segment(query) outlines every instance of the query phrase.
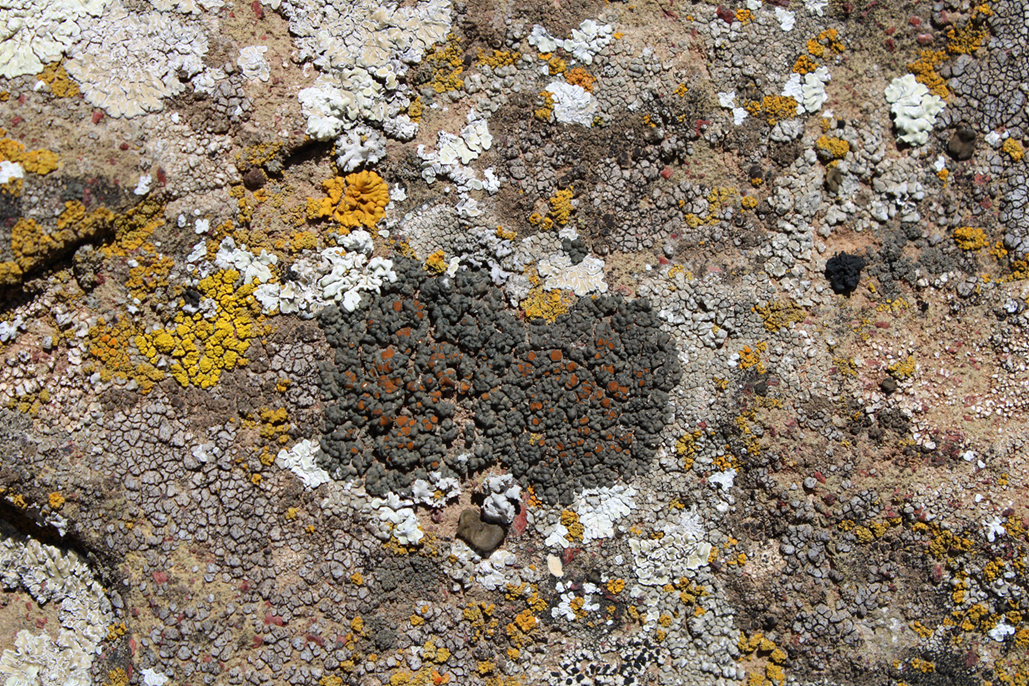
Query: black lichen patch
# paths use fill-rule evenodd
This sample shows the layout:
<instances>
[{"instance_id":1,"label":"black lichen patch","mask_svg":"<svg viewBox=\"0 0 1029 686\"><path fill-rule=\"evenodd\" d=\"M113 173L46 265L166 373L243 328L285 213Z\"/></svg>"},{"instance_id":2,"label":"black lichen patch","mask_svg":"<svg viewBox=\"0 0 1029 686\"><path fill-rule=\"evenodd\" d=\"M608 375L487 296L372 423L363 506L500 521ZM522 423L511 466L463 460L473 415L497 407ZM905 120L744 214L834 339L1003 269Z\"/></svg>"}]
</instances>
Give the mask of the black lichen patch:
<instances>
[{"instance_id":1,"label":"black lichen patch","mask_svg":"<svg viewBox=\"0 0 1029 686\"><path fill-rule=\"evenodd\" d=\"M860 281L860 275L865 266L865 260L858 256L845 253L838 253L827 261L825 269L825 274L834 292L841 294L850 294L856 289Z\"/></svg>"},{"instance_id":2,"label":"black lichen patch","mask_svg":"<svg viewBox=\"0 0 1029 686\"><path fill-rule=\"evenodd\" d=\"M322 387L328 399L322 447L328 462L324 467L338 477L364 475L369 493L377 494L404 489L433 470L466 475L500 463L547 503L570 503L576 489L608 485L647 466L656 449L665 420L668 395L681 376L676 350L646 300L626 301L618 297L584 298L554 323L522 321L505 306L504 297L484 272L461 272L455 277L429 277L417 263L401 258L394 265L400 278L353 313L327 307L320 318L328 341L335 349L335 362L324 369Z\"/></svg>"}]
</instances>

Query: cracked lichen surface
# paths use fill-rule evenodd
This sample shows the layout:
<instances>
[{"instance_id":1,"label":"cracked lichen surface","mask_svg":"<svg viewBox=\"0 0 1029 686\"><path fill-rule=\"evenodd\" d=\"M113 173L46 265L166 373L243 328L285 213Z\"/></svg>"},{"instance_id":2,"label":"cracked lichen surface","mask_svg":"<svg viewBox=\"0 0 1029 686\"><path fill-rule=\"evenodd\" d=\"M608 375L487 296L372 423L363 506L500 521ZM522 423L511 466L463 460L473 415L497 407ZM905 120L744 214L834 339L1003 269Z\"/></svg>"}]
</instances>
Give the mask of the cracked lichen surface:
<instances>
[{"instance_id":1,"label":"cracked lichen surface","mask_svg":"<svg viewBox=\"0 0 1029 686\"><path fill-rule=\"evenodd\" d=\"M555 684L1029 684L1029 512L1025 504L1029 394L1028 9L1013 0L921 4L824 2L705 4L414 2L393 6L354 0L156 0L150 3L7 0L0 14L0 679L22 684L548 685Z\"/></svg>"}]
</instances>

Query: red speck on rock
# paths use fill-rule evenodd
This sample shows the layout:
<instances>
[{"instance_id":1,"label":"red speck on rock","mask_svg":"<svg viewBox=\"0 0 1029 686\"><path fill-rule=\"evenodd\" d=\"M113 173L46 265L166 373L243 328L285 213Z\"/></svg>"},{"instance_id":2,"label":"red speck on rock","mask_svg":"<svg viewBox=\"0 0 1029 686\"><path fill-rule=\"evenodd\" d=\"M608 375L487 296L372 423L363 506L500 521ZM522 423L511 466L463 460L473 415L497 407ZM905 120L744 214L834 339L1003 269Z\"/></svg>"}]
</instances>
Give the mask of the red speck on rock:
<instances>
[{"instance_id":1,"label":"red speck on rock","mask_svg":"<svg viewBox=\"0 0 1029 686\"><path fill-rule=\"evenodd\" d=\"M324 647L324 640L321 636L308 634L305 638L309 642L317 644L320 647Z\"/></svg>"},{"instance_id":2,"label":"red speck on rock","mask_svg":"<svg viewBox=\"0 0 1029 686\"><path fill-rule=\"evenodd\" d=\"M877 328L884 329L888 329L891 327L890 326L889 322L885 321L878 321L873 325Z\"/></svg>"},{"instance_id":3,"label":"red speck on rock","mask_svg":"<svg viewBox=\"0 0 1029 686\"><path fill-rule=\"evenodd\" d=\"M163 167L158 166L156 172L156 174L158 185L165 186L167 182L167 178L166 173L163 169Z\"/></svg>"},{"instance_id":4,"label":"red speck on rock","mask_svg":"<svg viewBox=\"0 0 1029 686\"><path fill-rule=\"evenodd\" d=\"M834 493L825 493L822 497L824 503L828 506L832 506L836 502L837 498Z\"/></svg>"},{"instance_id":5,"label":"red speck on rock","mask_svg":"<svg viewBox=\"0 0 1029 686\"><path fill-rule=\"evenodd\" d=\"M130 650L133 655L135 655L137 648L137 643L135 638L130 638L129 643Z\"/></svg>"},{"instance_id":6,"label":"red speck on rock","mask_svg":"<svg viewBox=\"0 0 1029 686\"><path fill-rule=\"evenodd\" d=\"M15 116L12 120L11 125L15 126L19 124L23 121L23 118L19 116Z\"/></svg>"},{"instance_id":7,"label":"red speck on rock","mask_svg":"<svg viewBox=\"0 0 1029 686\"><path fill-rule=\"evenodd\" d=\"M264 12L260 0L253 0L252 7L255 15L258 20L263 20L264 16Z\"/></svg>"},{"instance_id":8,"label":"red speck on rock","mask_svg":"<svg viewBox=\"0 0 1029 686\"><path fill-rule=\"evenodd\" d=\"M246 592L250 589L250 585L248 580L243 580L240 584L239 590L242 592Z\"/></svg>"},{"instance_id":9,"label":"red speck on rock","mask_svg":"<svg viewBox=\"0 0 1029 686\"><path fill-rule=\"evenodd\" d=\"M128 150L129 146L128 142L124 142L119 145L119 149L123 151L124 151Z\"/></svg>"},{"instance_id":10,"label":"red speck on rock","mask_svg":"<svg viewBox=\"0 0 1029 686\"><path fill-rule=\"evenodd\" d=\"M826 483L826 479L823 474L819 471L815 471L812 475L819 483L824 484Z\"/></svg>"},{"instance_id":11,"label":"red speck on rock","mask_svg":"<svg viewBox=\"0 0 1029 686\"><path fill-rule=\"evenodd\" d=\"M716 15L721 19L727 23L731 24L736 19L734 11L729 9L723 5L719 5L716 11Z\"/></svg>"},{"instance_id":12,"label":"red speck on rock","mask_svg":"<svg viewBox=\"0 0 1029 686\"><path fill-rule=\"evenodd\" d=\"M574 558L582 551L578 548L570 547L564 550L562 554L562 563L566 565L570 564Z\"/></svg>"},{"instance_id":13,"label":"red speck on rock","mask_svg":"<svg viewBox=\"0 0 1029 686\"><path fill-rule=\"evenodd\" d=\"M933 34L927 33L919 33L916 39L919 45L925 46L929 45L933 43L935 39Z\"/></svg>"},{"instance_id":14,"label":"red speck on rock","mask_svg":"<svg viewBox=\"0 0 1029 686\"><path fill-rule=\"evenodd\" d=\"M885 46L887 50L891 53L895 51L896 46L895 42L893 38L888 38L885 42Z\"/></svg>"},{"instance_id":15,"label":"red speck on rock","mask_svg":"<svg viewBox=\"0 0 1029 686\"><path fill-rule=\"evenodd\" d=\"M277 626L284 626L284 621L282 617L275 615L270 612L266 612L266 615L264 621L266 625L273 624Z\"/></svg>"},{"instance_id":16,"label":"red speck on rock","mask_svg":"<svg viewBox=\"0 0 1029 686\"><path fill-rule=\"evenodd\" d=\"M158 584L166 583L168 581L168 577L166 573L162 571L157 571L152 574L154 582Z\"/></svg>"},{"instance_id":17,"label":"red speck on rock","mask_svg":"<svg viewBox=\"0 0 1029 686\"><path fill-rule=\"evenodd\" d=\"M520 506L519 512L512 522L509 533L512 537L518 537L523 534L527 526L527 519L528 509L524 500Z\"/></svg>"},{"instance_id":18,"label":"red speck on rock","mask_svg":"<svg viewBox=\"0 0 1029 686\"><path fill-rule=\"evenodd\" d=\"M896 27L889 27L884 31L887 36L891 36L895 33L896 29Z\"/></svg>"},{"instance_id":19,"label":"red speck on rock","mask_svg":"<svg viewBox=\"0 0 1029 686\"><path fill-rule=\"evenodd\" d=\"M99 123L103 119L104 115L103 110L94 110L92 117L92 123L95 124Z\"/></svg>"},{"instance_id":20,"label":"red speck on rock","mask_svg":"<svg viewBox=\"0 0 1029 686\"><path fill-rule=\"evenodd\" d=\"M912 16L908 21L909 25L916 27L922 23L922 19L916 16Z\"/></svg>"},{"instance_id":21,"label":"red speck on rock","mask_svg":"<svg viewBox=\"0 0 1029 686\"><path fill-rule=\"evenodd\" d=\"M660 173L663 178L667 180L672 176L674 172L671 168L666 166Z\"/></svg>"},{"instance_id":22,"label":"red speck on rock","mask_svg":"<svg viewBox=\"0 0 1029 686\"><path fill-rule=\"evenodd\" d=\"M659 264L663 266L669 264L670 264L669 260L659 255L658 260Z\"/></svg>"}]
</instances>

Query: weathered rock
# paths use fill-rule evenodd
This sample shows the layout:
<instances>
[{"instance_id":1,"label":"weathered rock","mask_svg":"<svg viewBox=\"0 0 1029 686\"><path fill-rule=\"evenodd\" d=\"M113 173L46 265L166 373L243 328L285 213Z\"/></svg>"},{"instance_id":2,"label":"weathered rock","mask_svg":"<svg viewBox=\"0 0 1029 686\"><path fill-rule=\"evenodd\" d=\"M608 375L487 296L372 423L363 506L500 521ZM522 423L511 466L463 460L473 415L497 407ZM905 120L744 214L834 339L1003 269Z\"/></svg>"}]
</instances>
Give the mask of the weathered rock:
<instances>
[{"instance_id":1,"label":"weathered rock","mask_svg":"<svg viewBox=\"0 0 1029 686\"><path fill-rule=\"evenodd\" d=\"M464 541L477 553L483 557L487 557L502 544L506 532L501 526L482 521L479 510L468 508L461 513L456 534L458 538Z\"/></svg>"}]
</instances>

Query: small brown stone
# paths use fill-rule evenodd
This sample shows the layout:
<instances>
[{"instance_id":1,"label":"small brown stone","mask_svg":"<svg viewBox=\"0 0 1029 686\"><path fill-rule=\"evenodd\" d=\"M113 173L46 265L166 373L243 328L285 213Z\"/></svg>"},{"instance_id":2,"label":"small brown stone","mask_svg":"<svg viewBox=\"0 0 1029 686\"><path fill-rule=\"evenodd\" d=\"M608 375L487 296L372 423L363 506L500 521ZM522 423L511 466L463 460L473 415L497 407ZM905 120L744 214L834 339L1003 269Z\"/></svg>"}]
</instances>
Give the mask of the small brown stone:
<instances>
[{"instance_id":1,"label":"small brown stone","mask_svg":"<svg viewBox=\"0 0 1029 686\"><path fill-rule=\"evenodd\" d=\"M461 513L456 534L458 538L464 541L477 553L483 557L487 557L502 544L505 534L503 527L482 521L479 510L468 508Z\"/></svg>"}]
</instances>

